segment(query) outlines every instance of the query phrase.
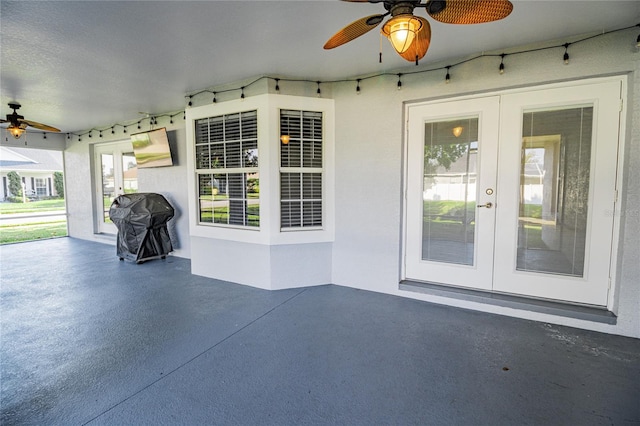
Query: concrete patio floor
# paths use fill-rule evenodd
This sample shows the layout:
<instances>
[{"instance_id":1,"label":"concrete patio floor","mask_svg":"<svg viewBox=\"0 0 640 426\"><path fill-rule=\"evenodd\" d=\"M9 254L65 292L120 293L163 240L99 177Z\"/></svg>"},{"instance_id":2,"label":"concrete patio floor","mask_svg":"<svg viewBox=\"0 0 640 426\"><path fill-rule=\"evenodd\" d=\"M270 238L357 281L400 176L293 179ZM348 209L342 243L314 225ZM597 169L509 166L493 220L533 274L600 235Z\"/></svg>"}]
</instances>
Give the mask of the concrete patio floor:
<instances>
[{"instance_id":1,"label":"concrete patio floor","mask_svg":"<svg viewBox=\"0 0 640 426\"><path fill-rule=\"evenodd\" d=\"M1 246L0 355L1 424L119 425L128 424L228 424L247 425L336 424L341 425L418 424L499 425L522 424L559 425L640 424L640 340L464 310L331 285L271 292L191 275L189 260L174 257L137 264L118 261L114 247L70 238L58 239Z\"/></svg>"}]
</instances>

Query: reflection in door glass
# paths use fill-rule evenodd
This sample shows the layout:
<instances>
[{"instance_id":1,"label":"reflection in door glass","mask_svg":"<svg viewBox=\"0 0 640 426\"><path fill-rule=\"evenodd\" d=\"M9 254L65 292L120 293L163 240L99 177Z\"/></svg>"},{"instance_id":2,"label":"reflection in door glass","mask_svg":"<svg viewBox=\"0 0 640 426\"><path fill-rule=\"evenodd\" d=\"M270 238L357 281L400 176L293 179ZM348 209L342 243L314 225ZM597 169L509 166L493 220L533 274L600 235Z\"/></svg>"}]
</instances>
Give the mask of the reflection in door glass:
<instances>
[{"instance_id":1,"label":"reflection in door glass","mask_svg":"<svg viewBox=\"0 0 640 426\"><path fill-rule=\"evenodd\" d=\"M123 188L122 193L135 193L138 191L137 170L137 165L135 156L133 152L123 153L122 156L123 184Z\"/></svg>"},{"instance_id":2,"label":"reflection in door glass","mask_svg":"<svg viewBox=\"0 0 640 426\"><path fill-rule=\"evenodd\" d=\"M590 175L593 107L578 107L564 110L528 112L523 115L523 132L520 179L517 270L567 275L582 277L584 268L588 198L590 186Z\"/></svg>"},{"instance_id":3,"label":"reflection in door glass","mask_svg":"<svg viewBox=\"0 0 640 426\"><path fill-rule=\"evenodd\" d=\"M423 185L422 260L469 265L474 265L475 213L478 141L478 118L474 117L425 124Z\"/></svg>"}]
</instances>

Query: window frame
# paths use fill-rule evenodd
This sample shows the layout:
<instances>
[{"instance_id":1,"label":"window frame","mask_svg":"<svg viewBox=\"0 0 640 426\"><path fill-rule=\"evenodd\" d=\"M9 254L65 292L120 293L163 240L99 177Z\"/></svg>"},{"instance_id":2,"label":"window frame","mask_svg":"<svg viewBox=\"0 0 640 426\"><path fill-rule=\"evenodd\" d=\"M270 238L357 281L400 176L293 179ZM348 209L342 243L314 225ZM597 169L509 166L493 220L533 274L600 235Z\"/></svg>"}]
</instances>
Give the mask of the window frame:
<instances>
[{"instance_id":1,"label":"window frame","mask_svg":"<svg viewBox=\"0 0 640 426\"><path fill-rule=\"evenodd\" d=\"M195 168L197 177L196 182L198 196L197 211L198 224L203 226L226 227L254 230L258 230L260 222L260 196L254 197L249 197L248 186L249 176L254 175L259 179L260 152L258 142L257 128L259 124L257 110L248 110L235 113L218 115L210 117L205 117L194 120L194 125L198 127L200 120L209 120L207 141L198 144L198 130L194 141L196 155ZM217 181L216 176L224 177L227 199L227 206L229 210L226 216L226 222L215 222L215 207L212 206L212 222L202 221L202 201L201 184L203 176L209 176L213 182ZM210 149L215 145L220 145L222 152L222 159L224 164L220 167L211 167L211 156L208 157L209 167L199 167L199 160L198 147L206 146ZM257 153L257 165L251 166L244 164L229 164L234 157L231 153L231 147L237 143L239 148L237 155L239 163L243 163L243 153L244 143L255 141L255 149ZM242 190L241 198L231 197L229 189L232 185L230 181L231 176L237 177L241 175L244 183ZM243 201L242 223L233 223L232 201ZM257 199L258 209L258 225L252 225L249 216L249 199ZM239 115L238 124L238 138L227 138L227 126L232 125L233 115ZM255 124L256 132L255 137L244 137L243 132L245 128L243 121L245 117L250 120L247 125L254 126L251 117L255 117ZM213 120L220 120L221 132L221 139L211 139ZM215 198L211 202L216 202Z\"/></svg>"},{"instance_id":2,"label":"window frame","mask_svg":"<svg viewBox=\"0 0 640 426\"><path fill-rule=\"evenodd\" d=\"M280 215L280 232L291 232L323 229L324 209L323 185L324 165L324 112L318 111L284 109L280 108L279 115L280 134L288 137L287 143L282 142L282 135L279 150L279 183L280 195L279 199ZM298 226L283 226L283 210L285 202L291 205L299 203L300 218ZM320 114L320 138L315 137L315 130L313 136L304 137L304 114ZM282 193L284 175L300 175L298 197L287 197ZM283 129L283 112L300 113L300 123L299 136L291 135L291 128ZM290 148L295 141L299 141L299 165L283 165L285 155L284 148ZM304 142L311 142L311 153L315 152L318 140L320 144L320 165L313 164L313 153L311 159L305 155ZM305 217L305 204L312 204L311 211L311 219L314 223L305 224L305 220L309 220L309 216ZM311 187L306 190L311 192L311 196L305 197L305 176L312 179ZM313 187L315 178L319 175L320 179L320 197ZM318 202L320 203L320 213L319 224L314 222L318 220L314 215L313 211ZM287 154L288 160L292 161L291 154Z\"/></svg>"},{"instance_id":3,"label":"window frame","mask_svg":"<svg viewBox=\"0 0 640 426\"><path fill-rule=\"evenodd\" d=\"M230 101L188 108L186 112L186 120L189 216L189 228L191 237L198 237L268 245L315 243L330 242L334 240L334 194L335 190L334 175L334 101L330 99L272 94L264 94ZM237 227L200 225L199 220L196 165L195 160L195 123L197 119L257 109L260 192L260 225L257 230ZM324 137L322 189L323 208L322 217L323 228L312 229L280 230L280 132L279 117L280 109L315 111L323 113L323 133Z\"/></svg>"}]
</instances>

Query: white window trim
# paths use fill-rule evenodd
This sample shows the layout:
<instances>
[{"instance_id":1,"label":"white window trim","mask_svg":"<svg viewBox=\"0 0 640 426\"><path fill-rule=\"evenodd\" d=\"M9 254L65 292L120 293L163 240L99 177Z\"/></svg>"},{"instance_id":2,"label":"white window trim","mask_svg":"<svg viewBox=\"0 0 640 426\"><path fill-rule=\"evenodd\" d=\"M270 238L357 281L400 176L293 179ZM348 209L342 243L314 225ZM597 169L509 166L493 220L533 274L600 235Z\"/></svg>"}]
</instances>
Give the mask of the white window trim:
<instances>
[{"instance_id":1,"label":"white window trim","mask_svg":"<svg viewBox=\"0 0 640 426\"><path fill-rule=\"evenodd\" d=\"M335 208L334 199L335 189L334 166L334 142L335 138L334 101L330 99L323 99L271 94L266 94L242 99L190 108L186 112L186 119L189 219L190 236L268 245L294 244L332 242L335 234L334 214ZM199 224L197 199L198 200L195 164L195 121L203 118L246 111L257 110L258 128L258 145L260 188L260 224L257 233L255 229L228 228ZM318 111L323 113L324 138L323 155L323 229L280 230L280 142L279 115L281 109Z\"/></svg>"}]
</instances>

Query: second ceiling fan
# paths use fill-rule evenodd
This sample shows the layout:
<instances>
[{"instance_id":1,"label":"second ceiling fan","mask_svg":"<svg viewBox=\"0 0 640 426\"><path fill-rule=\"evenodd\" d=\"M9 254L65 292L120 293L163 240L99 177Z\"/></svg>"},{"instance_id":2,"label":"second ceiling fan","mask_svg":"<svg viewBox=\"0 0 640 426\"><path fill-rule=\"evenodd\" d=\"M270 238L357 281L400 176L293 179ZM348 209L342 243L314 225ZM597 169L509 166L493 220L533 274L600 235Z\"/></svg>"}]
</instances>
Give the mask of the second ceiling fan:
<instances>
[{"instance_id":1,"label":"second ceiling fan","mask_svg":"<svg viewBox=\"0 0 640 426\"><path fill-rule=\"evenodd\" d=\"M355 21L345 27L332 36L324 45L324 49L331 49L351 41L377 27L388 15L392 17L382 26L381 33L387 37L398 54L406 60L418 62L426 53L430 45L431 31L429 22L425 18L413 15L414 8L424 8L429 16L439 22L451 24L475 24L495 21L507 17L513 9L513 4L508 0L428 0L424 3L419 0L343 0L353 2L383 3L387 13L368 16Z\"/></svg>"}]
</instances>

